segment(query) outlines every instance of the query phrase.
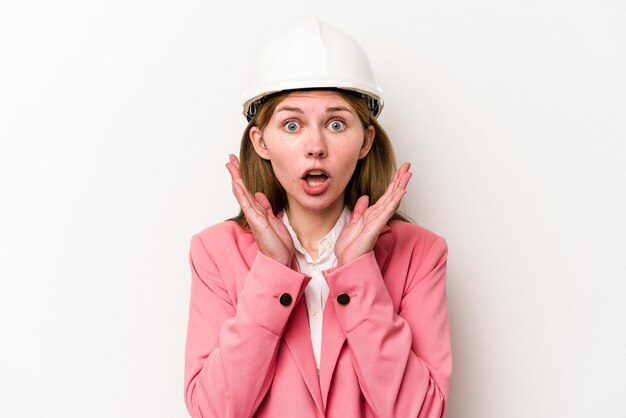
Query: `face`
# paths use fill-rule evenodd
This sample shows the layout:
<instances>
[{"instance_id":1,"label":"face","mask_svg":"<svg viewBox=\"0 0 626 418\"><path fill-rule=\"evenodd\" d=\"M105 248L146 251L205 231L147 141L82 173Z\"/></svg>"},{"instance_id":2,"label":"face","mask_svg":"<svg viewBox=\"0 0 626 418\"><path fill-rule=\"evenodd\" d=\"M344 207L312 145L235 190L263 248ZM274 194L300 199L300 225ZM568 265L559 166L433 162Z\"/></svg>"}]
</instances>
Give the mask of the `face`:
<instances>
[{"instance_id":1,"label":"face","mask_svg":"<svg viewBox=\"0 0 626 418\"><path fill-rule=\"evenodd\" d=\"M354 108L337 93L329 91L303 91L291 93L278 104L268 124L262 131L257 127L250 129L250 137L257 153L263 158L271 161L273 169L278 180L286 191L290 210L303 210L316 213L328 211L340 211L343 207L345 188L355 169L358 159L365 157L370 150L374 136L374 127L364 128Z\"/></svg>"}]
</instances>

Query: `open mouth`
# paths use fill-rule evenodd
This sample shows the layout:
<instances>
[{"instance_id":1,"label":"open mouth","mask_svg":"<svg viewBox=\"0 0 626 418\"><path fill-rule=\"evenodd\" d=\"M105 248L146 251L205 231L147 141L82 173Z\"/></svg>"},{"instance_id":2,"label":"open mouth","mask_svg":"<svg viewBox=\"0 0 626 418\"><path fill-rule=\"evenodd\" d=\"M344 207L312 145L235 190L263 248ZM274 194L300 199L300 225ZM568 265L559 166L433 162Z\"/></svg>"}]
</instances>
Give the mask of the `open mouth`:
<instances>
[{"instance_id":1,"label":"open mouth","mask_svg":"<svg viewBox=\"0 0 626 418\"><path fill-rule=\"evenodd\" d=\"M309 172L302 178L307 182L309 186L313 187L322 185L328 178L328 175L324 172L320 170L313 170Z\"/></svg>"}]
</instances>

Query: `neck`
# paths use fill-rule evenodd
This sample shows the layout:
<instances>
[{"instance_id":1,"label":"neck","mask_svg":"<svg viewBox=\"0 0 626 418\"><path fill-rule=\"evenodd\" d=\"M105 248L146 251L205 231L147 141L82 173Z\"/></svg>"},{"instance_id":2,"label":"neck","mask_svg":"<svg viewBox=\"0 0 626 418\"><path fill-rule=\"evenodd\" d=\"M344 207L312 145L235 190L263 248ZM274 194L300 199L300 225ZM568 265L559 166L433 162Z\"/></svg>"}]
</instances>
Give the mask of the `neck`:
<instances>
[{"instance_id":1,"label":"neck","mask_svg":"<svg viewBox=\"0 0 626 418\"><path fill-rule=\"evenodd\" d=\"M319 240L329 233L335 225L340 216L344 206L342 198L340 201L325 210L313 212L300 207L291 205L287 211L290 224L304 248L313 259L317 259L317 250Z\"/></svg>"}]
</instances>

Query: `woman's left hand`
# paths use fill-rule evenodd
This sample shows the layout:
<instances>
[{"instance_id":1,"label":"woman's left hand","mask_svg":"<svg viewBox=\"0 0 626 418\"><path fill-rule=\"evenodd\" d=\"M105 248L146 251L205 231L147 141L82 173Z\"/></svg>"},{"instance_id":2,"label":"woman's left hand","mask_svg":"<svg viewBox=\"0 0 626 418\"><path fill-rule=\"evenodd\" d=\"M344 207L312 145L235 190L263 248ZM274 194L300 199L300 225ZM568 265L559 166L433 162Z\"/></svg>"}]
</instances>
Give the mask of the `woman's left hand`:
<instances>
[{"instance_id":1,"label":"woman's left hand","mask_svg":"<svg viewBox=\"0 0 626 418\"><path fill-rule=\"evenodd\" d=\"M336 242L334 249L339 267L344 265L373 250L375 244L381 231L398 208L402 198L406 193L406 187L412 175L409 171L410 163L404 163L396 172L387 190L374 205L368 207L369 197L365 195L360 197L356 203L350 221L342 230Z\"/></svg>"}]
</instances>

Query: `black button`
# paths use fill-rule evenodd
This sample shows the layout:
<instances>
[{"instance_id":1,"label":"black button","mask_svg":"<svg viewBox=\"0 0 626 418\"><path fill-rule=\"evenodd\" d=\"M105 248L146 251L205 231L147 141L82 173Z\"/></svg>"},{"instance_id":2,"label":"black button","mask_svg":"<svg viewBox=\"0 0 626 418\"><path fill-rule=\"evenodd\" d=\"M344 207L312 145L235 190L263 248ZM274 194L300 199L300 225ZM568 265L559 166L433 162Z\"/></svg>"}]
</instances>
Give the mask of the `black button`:
<instances>
[{"instance_id":1,"label":"black button","mask_svg":"<svg viewBox=\"0 0 626 418\"><path fill-rule=\"evenodd\" d=\"M292 302L292 296L288 293L284 293L280 295L279 300L282 306L289 306Z\"/></svg>"},{"instance_id":2,"label":"black button","mask_svg":"<svg viewBox=\"0 0 626 418\"><path fill-rule=\"evenodd\" d=\"M347 294L343 293L337 296L337 301L340 305L344 306L348 305L350 301L350 296Z\"/></svg>"}]
</instances>

